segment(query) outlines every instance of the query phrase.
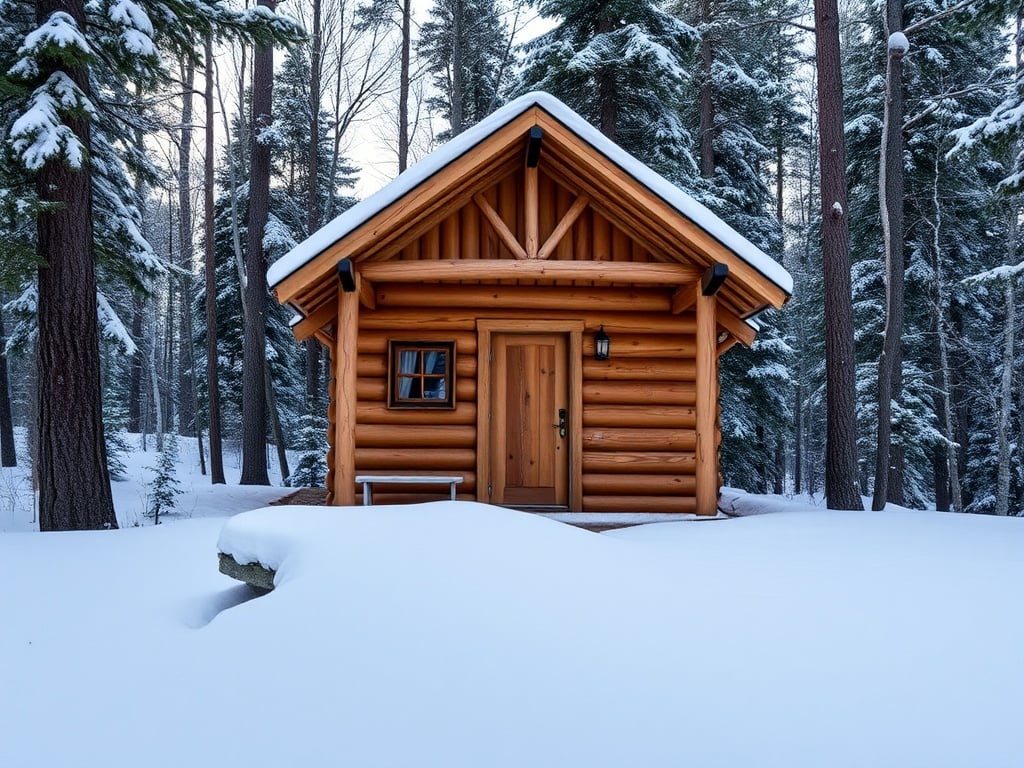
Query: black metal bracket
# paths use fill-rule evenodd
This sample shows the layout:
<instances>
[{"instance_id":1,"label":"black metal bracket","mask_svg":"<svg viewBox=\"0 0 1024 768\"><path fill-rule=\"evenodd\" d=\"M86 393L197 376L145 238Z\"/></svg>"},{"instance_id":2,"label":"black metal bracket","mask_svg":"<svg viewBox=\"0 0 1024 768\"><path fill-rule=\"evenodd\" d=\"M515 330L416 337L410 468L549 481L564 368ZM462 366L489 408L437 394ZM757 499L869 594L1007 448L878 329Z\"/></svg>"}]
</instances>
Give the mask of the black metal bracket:
<instances>
[{"instance_id":1,"label":"black metal bracket","mask_svg":"<svg viewBox=\"0 0 1024 768\"><path fill-rule=\"evenodd\" d=\"M350 258L345 258L338 262L336 268L340 284L343 291L350 293L356 291L356 282L354 265Z\"/></svg>"},{"instance_id":2,"label":"black metal bracket","mask_svg":"<svg viewBox=\"0 0 1024 768\"><path fill-rule=\"evenodd\" d=\"M530 168L534 168L538 165L543 135L542 129L538 126L534 126L530 128L528 136L528 143L526 157L526 165Z\"/></svg>"},{"instance_id":3,"label":"black metal bracket","mask_svg":"<svg viewBox=\"0 0 1024 768\"><path fill-rule=\"evenodd\" d=\"M725 281L729 274L729 270L726 264L716 262L704 272L701 282L701 291L703 296L711 296L715 295Z\"/></svg>"}]
</instances>

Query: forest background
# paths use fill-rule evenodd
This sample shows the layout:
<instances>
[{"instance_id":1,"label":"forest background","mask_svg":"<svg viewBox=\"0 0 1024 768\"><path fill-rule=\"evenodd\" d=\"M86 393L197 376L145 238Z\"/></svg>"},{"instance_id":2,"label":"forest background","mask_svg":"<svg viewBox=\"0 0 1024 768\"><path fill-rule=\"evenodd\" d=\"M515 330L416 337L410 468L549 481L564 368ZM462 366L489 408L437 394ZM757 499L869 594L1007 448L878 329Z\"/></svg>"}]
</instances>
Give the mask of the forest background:
<instances>
[{"instance_id":1,"label":"forest background","mask_svg":"<svg viewBox=\"0 0 1024 768\"><path fill-rule=\"evenodd\" d=\"M178 434L199 437L204 473L222 483L224 445L241 445L243 484L268 484L268 440L289 485L316 486L325 478L327 360L318 343L295 344L287 313L266 292L265 267L383 181L520 93L541 88L556 95L635 156L695 197L795 275L794 297L783 311L763 314L757 343L723 357L722 472L727 485L778 494L827 494L829 507L854 508L869 494L874 502L1000 515L1024 511L1024 419L1020 322L1020 131L1024 113L1020 3L1003 0L847 0L700 0L664 3L635 0L440 0L414 8L411 0L296 0L245 7L192 0L0 0L0 340L0 460L31 462L39 491L41 529L116 527L109 485L123 470L129 432L169 454ZM16 456L13 426L28 427L28 455ZM286 447L300 452L298 466L289 467Z\"/></svg>"}]
</instances>

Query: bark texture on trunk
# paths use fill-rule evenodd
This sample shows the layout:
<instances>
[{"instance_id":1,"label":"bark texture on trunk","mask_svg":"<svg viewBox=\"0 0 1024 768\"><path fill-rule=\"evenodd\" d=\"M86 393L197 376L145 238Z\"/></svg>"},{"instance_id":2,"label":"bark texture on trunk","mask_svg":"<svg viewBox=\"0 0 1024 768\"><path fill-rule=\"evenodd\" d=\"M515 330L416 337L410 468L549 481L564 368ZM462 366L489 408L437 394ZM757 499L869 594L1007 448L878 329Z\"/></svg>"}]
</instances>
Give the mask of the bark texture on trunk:
<instances>
[{"instance_id":1,"label":"bark texture on trunk","mask_svg":"<svg viewBox=\"0 0 1024 768\"><path fill-rule=\"evenodd\" d=\"M711 0L701 0L700 11L700 20L703 27L700 48L699 122L700 171L703 178L710 178L714 175L715 163L713 146L714 132L714 109L712 79L713 51L711 41L708 36L708 31L711 20Z\"/></svg>"},{"instance_id":2,"label":"bark texture on trunk","mask_svg":"<svg viewBox=\"0 0 1024 768\"><path fill-rule=\"evenodd\" d=\"M463 18L464 10L462 0L455 0L453 5L452 76L451 115L451 135L454 137L463 131L464 114L463 61Z\"/></svg>"},{"instance_id":3,"label":"bark texture on trunk","mask_svg":"<svg viewBox=\"0 0 1024 768\"><path fill-rule=\"evenodd\" d=\"M855 401L855 367L850 268L846 166L843 127L843 105L837 0L815 0L817 82L821 183L822 240L825 305L826 396L827 401L825 478L827 506L833 509L863 509L857 481Z\"/></svg>"},{"instance_id":4,"label":"bark texture on trunk","mask_svg":"<svg viewBox=\"0 0 1024 768\"><path fill-rule=\"evenodd\" d=\"M243 298L246 306L243 352L242 403L242 468L240 485L269 485L266 454L267 408L265 393L266 341L265 313L267 297L266 266L263 243L269 208L270 146L261 140L261 132L270 126L273 78L273 47L269 46L256 50L253 63L251 164L247 238L245 257L246 279ZM260 5L274 12L276 0L260 0Z\"/></svg>"},{"instance_id":5,"label":"bark texture on trunk","mask_svg":"<svg viewBox=\"0 0 1024 768\"><path fill-rule=\"evenodd\" d=\"M879 360L877 384L878 404L875 477L872 510L882 510L887 501L903 505L902 450L892 450L892 401L901 399L902 379L902 341L904 313L904 182L902 129L904 108L902 83L903 49L888 49L882 136L882 149L879 170L879 193L886 271L886 317L882 350ZM903 0L887 0L887 36L902 30Z\"/></svg>"},{"instance_id":6,"label":"bark texture on trunk","mask_svg":"<svg viewBox=\"0 0 1024 768\"><path fill-rule=\"evenodd\" d=\"M0 314L0 466L7 467L13 467L17 465L13 428L13 421L10 397L9 382L6 348L6 333L2 316Z\"/></svg>"},{"instance_id":7,"label":"bark texture on trunk","mask_svg":"<svg viewBox=\"0 0 1024 768\"><path fill-rule=\"evenodd\" d=\"M143 361L141 351L137 351L131 358L129 370L129 386L128 431L134 433L144 433L145 420L143 410ZM141 342L143 330L143 315L144 307L143 300L135 295L132 300L132 320L131 335L137 344Z\"/></svg>"},{"instance_id":8,"label":"bark texture on trunk","mask_svg":"<svg viewBox=\"0 0 1024 768\"><path fill-rule=\"evenodd\" d=\"M178 373L178 435L199 435L196 418L196 383L193 368L190 363L194 329L191 320L193 296L193 272L195 252L193 245L193 208L191 204L191 135L193 131L193 90L196 84L196 63L185 61L183 68L181 108L181 136L178 145L178 247L181 257L181 268L187 270L188 275L181 278L181 311L179 315L181 342L181 348L189 350L182 353Z\"/></svg>"},{"instance_id":9,"label":"bark texture on trunk","mask_svg":"<svg viewBox=\"0 0 1024 768\"><path fill-rule=\"evenodd\" d=\"M603 134L612 141L616 141L618 104L616 79L614 71L606 67L599 72L597 77L600 121L600 129ZM615 21L608 16L609 11L604 8L604 14L598 23L598 31L603 34L607 34L615 29Z\"/></svg>"},{"instance_id":10,"label":"bark texture on trunk","mask_svg":"<svg viewBox=\"0 0 1024 768\"><path fill-rule=\"evenodd\" d=\"M37 173L36 188L41 201L57 204L55 208L37 215L38 251L44 263L38 270L38 463L40 531L116 528L104 439L100 374L100 360L93 245L91 179L87 163L76 171L58 157L47 162ZM85 13L81 0L40 0L37 5L37 22L42 23L57 11L67 12L85 29ZM91 141L88 121L66 116L63 121L86 148ZM61 67L84 92L89 92L88 71L83 67L73 68Z\"/></svg>"},{"instance_id":11,"label":"bark texture on trunk","mask_svg":"<svg viewBox=\"0 0 1024 768\"><path fill-rule=\"evenodd\" d=\"M408 121L410 81L411 20L411 0L403 0L401 8L401 38L399 98L399 116L398 157L400 173L406 170L408 162L409 146L409 126Z\"/></svg>"},{"instance_id":12,"label":"bark texture on trunk","mask_svg":"<svg viewBox=\"0 0 1024 768\"><path fill-rule=\"evenodd\" d=\"M185 62L183 69L183 100L182 104L178 175L179 245L181 267L189 273L181 278L180 342L178 365L178 433L184 436L199 436L195 405L196 398L193 366L190 362L194 356L192 349L194 329L192 323L192 277L194 265L193 220L191 189L191 163L193 108L192 99L195 76L195 68L193 62Z\"/></svg>"},{"instance_id":13,"label":"bark texture on trunk","mask_svg":"<svg viewBox=\"0 0 1024 768\"><path fill-rule=\"evenodd\" d=\"M1005 279L1004 291L1005 316L999 406L997 417L997 482L995 515L1005 516L1009 514L1011 475L1011 452L1010 439L1013 393L1013 375L1015 336L1015 319L1016 311L1013 279ZM1016 220L1016 209L1014 206L1011 217L1014 223L1010 228L1014 236L1011 247L1015 252Z\"/></svg>"},{"instance_id":14,"label":"bark texture on trunk","mask_svg":"<svg viewBox=\"0 0 1024 768\"><path fill-rule=\"evenodd\" d=\"M206 364L208 395L208 422L211 483L216 484L225 484L222 450L217 342L216 287L214 244L214 156L215 150L214 131L213 62L212 41L208 34L204 43L204 60L206 64L204 92L205 124L204 145L204 259L206 346Z\"/></svg>"}]
</instances>

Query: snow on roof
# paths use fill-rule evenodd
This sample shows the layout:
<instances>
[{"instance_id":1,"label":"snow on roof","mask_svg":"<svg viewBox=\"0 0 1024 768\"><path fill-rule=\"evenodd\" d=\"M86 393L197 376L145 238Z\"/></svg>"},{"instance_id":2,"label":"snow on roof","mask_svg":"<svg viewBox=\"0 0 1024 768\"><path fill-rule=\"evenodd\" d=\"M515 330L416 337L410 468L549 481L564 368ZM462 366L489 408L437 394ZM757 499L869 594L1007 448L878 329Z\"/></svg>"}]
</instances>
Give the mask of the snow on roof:
<instances>
[{"instance_id":1,"label":"snow on roof","mask_svg":"<svg viewBox=\"0 0 1024 768\"><path fill-rule=\"evenodd\" d=\"M785 269L699 202L622 149L570 108L549 93L537 91L528 93L503 106L479 123L459 135L408 169L379 191L339 215L270 266L267 277L270 286L274 287L343 237L421 184L499 129L535 105L542 109L648 189L700 227L786 293L792 293L793 279Z\"/></svg>"}]
</instances>

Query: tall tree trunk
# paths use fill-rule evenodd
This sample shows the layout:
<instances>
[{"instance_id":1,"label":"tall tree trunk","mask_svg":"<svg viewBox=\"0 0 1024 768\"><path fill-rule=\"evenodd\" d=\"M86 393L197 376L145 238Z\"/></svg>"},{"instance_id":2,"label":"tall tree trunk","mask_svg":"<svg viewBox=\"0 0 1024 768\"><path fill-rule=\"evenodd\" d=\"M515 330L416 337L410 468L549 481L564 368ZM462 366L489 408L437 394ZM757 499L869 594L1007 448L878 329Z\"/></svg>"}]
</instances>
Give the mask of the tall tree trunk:
<instances>
[{"instance_id":1,"label":"tall tree trunk","mask_svg":"<svg viewBox=\"0 0 1024 768\"><path fill-rule=\"evenodd\" d=\"M319 229L319 151L322 67L322 35L321 26L322 0L313 0L313 27L311 31L310 78L310 136L308 156L308 184L306 205L307 223L307 236Z\"/></svg>"},{"instance_id":2,"label":"tall tree trunk","mask_svg":"<svg viewBox=\"0 0 1024 768\"><path fill-rule=\"evenodd\" d=\"M179 415L178 432L184 436L199 435L195 409L195 371L188 362L195 357L191 348L194 330L191 324L192 276L194 267L193 220L190 166L191 162L193 119L193 94L195 75L195 64L190 59L182 65L183 83L183 94L178 163L179 250L181 267L188 272L188 278L181 281L181 310L179 317L178 411Z\"/></svg>"},{"instance_id":3,"label":"tall tree trunk","mask_svg":"<svg viewBox=\"0 0 1024 768\"><path fill-rule=\"evenodd\" d=\"M319 414L321 408L320 401L320 393L321 343L314 339L310 339L305 342L305 358L306 362L305 377L306 405L308 414Z\"/></svg>"},{"instance_id":4,"label":"tall tree trunk","mask_svg":"<svg viewBox=\"0 0 1024 768\"><path fill-rule=\"evenodd\" d=\"M161 393L161 405L163 416L164 431L175 429L176 412L175 405L176 400L173 395L176 367L174 363L175 349L174 341L177 316L174 309L177 290L175 277L173 273L168 275L168 285L164 324L164 332L160 368L161 378L165 383ZM173 254L173 243L170 243L168 253ZM155 322L153 327L157 330L160 326L159 322ZM172 232L174 227L170 226L167 231Z\"/></svg>"},{"instance_id":5,"label":"tall tree trunk","mask_svg":"<svg viewBox=\"0 0 1024 768\"><path fill-rule=\"evenodd\" d=\"M701 38L700 51L699 104L700 168L702 177L709 179L713 177L715 169L715 163L713 146L714 134L714 111L712 78L713 50L709 34L711 19L711 0L701 0L700 5Z\"/></svg>"},{"instance_id":6,"label":"tall tree trunk","mask_svg":"<svg viewBox=\"0 0 1024 768\"><path fill-rule=\"evenodd\" d=\"M956 422L952 397L955 385L954 376L950 369L948 349L945 289L941 255L942 202L939 193L939 185L941 154L936 153L933 178L933 198L934 216L932 245L934 282L934 322L938 362L937 373L940 405L938 411L945 440L944 450L946 465L946 473L936 472L936 483L942 473L948 480L953 512L963 512L964 504L960 485L961 467L957 448L967 443L958 443L959 426ZM936 505L939 509L939 493L936 489Z\"/></svg>"},{"instance_id":7,"label":"tall tree trunk","mask_svg":"<svg viewBox=\"0 0 1024 768\"><path fill-rule=\"evenodd\" d=\"M17 462L13 428L13 421L10 396L6 346L7 338L2 316L0 314L0 466L7 467L15 467Z\"/></svg>"},{"instance_id":8,"label":"tall tree trunk","mask_svg":"<svg viewBox=\"0 0 1024 768\"><path fill-rule=\"evenodd\" d=\"M268 217L270 168L270 145L262 140L262 134L272 123L273 47L269 45L255 50L252 91L252 129L250 187L248 217L247 245L245 257L246 277L244 300L246 307L243 351L242 412L242 426L243 432L241 485L269 485L266 456L267 409L265 393L266 336L265 317L267 286L263 239ZM259 5L273 12L276 8L276 0L260 0Z\"/></svg>"},{"instance_id":9,"label":"tall tree trunk","mask_svg":"<svg viewBox=\"0 0 1024 768\"><path fill-rule=\"evenodd\" d=\"M1011 471L1011 456L1010 437L1013 389L1013 374L1015 339L1015 319L1016 314L1014 284L1012 278L1005 278L1004 283L1004 299L1005 313L1000 395L1000 404L996 424L998 457L997 466L997 482L995 515L1005 516L1009 514ZM1015 261L1017 227L1016 218L1017 214L1016 205L1011 206L1010 249L1012 253L1011 264Z\"/></svg>"},{"instance_id":10,"label":"tall tree trunk","mask_svg":"<svg viewBox=\"0 0 1024 768\"><path fill-rule=\"evenodd\" d=\"M270 418L272 434L278 459L282 480L286 480L290 475L283 432L276 403L276 396L270 371L267 366L265 376L265 384L269 418Z\"/></svg>"},{"instance_id":11,"label":"tall tree trunk","mask_svg":"<svg viewBox=\"0 0 1024 768\"><path fill-rule=\"evenodd\" d=\"M784 483L786 463L785 446L785 442L782 436L778 435L776 438L775 455L775 471L773 481L772 493L779 495L784 494Z\"/></svg>"},{"instance_id":12,"label":"tall tree trunk","mask_svg":"<svg viewBox=\"0 0 1024 768\"><path fill-rule=\"evenodd\" d=\"M799 494L803 491L803 465L804 461L803 454L804 445L803 434L803 422L804 388L802 379L798 379L794 402L794 448L793 485L794 493Z\"/></svg>"},{"instance_id":13,"label":"tall tree trunk","mask_svg":"<svg viewBox=\"0 0 1024 768\"><path fill-rule=\"evenodd\" d=\"M461 133L464 129L464 90L463 86L464 62L463 40L464 30L464 5L463 0L454 0L453 4L452 47L452 83L451 106L451 133L453 137Z\"/></svg>"},{"instance_id":14,"label":"tall tree trunk","mask_svg":"<svg viewBox=\"0 0 1024 768\"><path fill-rule=\"evenodd\" d=\"M823 269L825 298L826 413L826 462L825 471L827 506L833 509L863 509L857 479L855 400L855 363L853 333L846 168L843 126L843 101L837 0L815 0L815 13L819 142L820 146Z\"/></svg>"},{"instance_id":15,"label":"tall tree trunk","mask_svg":"<svg viewBox=\"0 0 1024 768\"><path fill-rule=\"evenodd\" d=\"M150 387L150 397L153 405L154 423L154 433L157 451L163 451L165 427L164 412L160 405L162 400L156 350L158 342L158 329L159 323L157 318L158 310L155 300L152 312L152 323L148 362L148 375Z\"/></svg>"},{"instance_id":16,"label":"tall tree trunk","mask_svg":"<svg viewBox=\"0 0 1024 768\"><path fill-rule=\"evenodd\" d=\"M400 65L399 104L398 166L399 174L407 169L409 150L409 103L410 79L411 25L411 0L402 0L401 11L401 42Z\"/></svg>"},{"instance_id":17,"label":"tall tree trunk","mask_svg":"<svg viewBox=\"0 0 1024 768\"><path fill-rule=\"evenodd\" d=\"M615 72L609 67L605 67L598 71L597 77L600 123L599 127L602 133L612 141L616 141L617 129L618 99ZM610 16L611 11L605 8L598 24L598 32L602 34L608 34L616 29L616 20Z\"/></svg>"},{"instance_id":18,"label":"tall tree trunk","mask_svg":"<svg viewBox=\"0 0 1024 768\"><path fill-rule=\"evenodd\" d=\"M307 222L307 233L311 234L319 229L320 213L319 188L319 149L322 70L322 0L313 0L313 28L311 32L310 132L310 139L308 159ZM311 338L304 342L306 365L306 403L309 414L316 413L319 407L318 399L320 344L317 340ZM333 190L329 190L328 194L333 198Z\"/></svg>"},{"instance_id":19,"label":"tall tree trunk","mask_svg":"<svg viewBox=\"0 0 1024 768\"><path fill-rule=\"evenodd\" d=\"M887 501L903 504L901 478L890 488L890 475L902 475L901 468L891 454L892 400L901 398L902 370L902 340L904 313L904 186L902 130L903 114L902 65L905 49L887 43L886 92L883 111L882 148L879 169L879 194L886 269L886 318L882 350L879 360L877 385L878 403L875 479L872 509L881 511ZM888 0L886 17L887 37L902 31L903 0Z\"/></svg>"},{"instance_id":20,"label":"tall tree trunk","mask_svg":"<svg viewBox=\"0 0 1024 768\"><path fill-rule=\"evenodd\" d=\"M132 433L142 433L144 428L144 414L142 406L143 396L143 362L141 353L137 351L131 358L129 365L129 386L128 431ZM133 295L131 309L131 336L138 346L141 342L143 329L142 325L144 305L142 297Z\"/></svg>"},{"instance_id":21,"label":"tall tree trunk","mask_svg":"<svg viewBox=\"0 0 1024 768\"><path fill-rule=\"evenodd\" d=\"M51 157L36 174L36 188L40 201L54 205L37 216L38 253L43 264L38 271L39 501L40 531L116 528L103 431L97 298L93 246L91 176L87 158L79 169L71 167L63 157ZM87 26L82 0L37 0L36 22L43 25L55 12L69 13L82 30ZM60 70L66 73L85 94L91 92L87 68L43 60L41 76ZM62 122L87 149L90 145L90 125L82 116L62 115Z\"/></svg>"},{"instance_id":22,"label":"tall tree trunk","mask_svg":"<svg viewBox=\"0 0 1024 768\"><path fill-rule=\"evenodd\" d=\"M211 37L207 34L204 44L205 77L204 92L205 121L204 148L204 259L206 339L206 365L208 396L208 426L209 432L211 484L225 484L222 446L217 345L216 286L214 243L214 164L215 144L214 139L213 58Z\"/></svg>"}]
</instances>

